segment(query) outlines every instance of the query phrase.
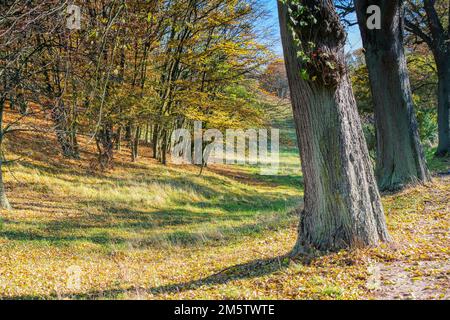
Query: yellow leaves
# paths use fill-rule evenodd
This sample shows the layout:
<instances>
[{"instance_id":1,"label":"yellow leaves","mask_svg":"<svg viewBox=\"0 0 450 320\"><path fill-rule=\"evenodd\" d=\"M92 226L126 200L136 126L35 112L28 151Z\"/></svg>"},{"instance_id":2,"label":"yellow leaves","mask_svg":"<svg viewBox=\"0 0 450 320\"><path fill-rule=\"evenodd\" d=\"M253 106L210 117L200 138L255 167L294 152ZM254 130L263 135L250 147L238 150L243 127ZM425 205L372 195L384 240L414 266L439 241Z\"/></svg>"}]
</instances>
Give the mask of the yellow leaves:
<instances>
[{"instance_id":1,"label":"yellow leaves","mask_svg":"<svg viewBox=\"0 0 450 320\"><path fill-rule=\"evenodd\" d=\"M433 185L414 187L401 193L384 197L383 201L389 214L389 226L396 243L365 250L347 250L316 257L308 263L302 260L292 261L282 256L291 250L296 240L298 218L287 213L301 203L301 190L280 179L287 186L279 187L252 173L249 168L228 168L219 166L207 169L202 177L198 177L198 169L189 167L160 167L146 159L134 164L120 164L109 174L94 176L86 173L81 165L57 174L47 169L46 159L34 161L35 169L25 166L16 167L16 174L21 182L11 198L18 208L16 212L3 215L4 225L0 232L0 297L72 298L213 299L241 298L246 299L358 299L374 297L378 290L367 281L376 277L378 270L372 266L381 265L381 286L397 288L398 278L385 277L386 267L407 275L407 283L419 286L423 281L443 299L448 285L449 233L449 179L437 179ZM220 116L222 123L236 124L243 119L226 119L232 109L243 118L251 115L250 109L240 104L249 100L244 89L233 87L228 94L216 96L218 104L212 111ZM201 117L203 113L197 110L208 106L211 96L188 87L183 101L197 107L185 111L192 117ZM80 289L67 288L68 275L67 269L77 265L81 271ZM41 193L29 186L42 182L52 190L44 200ZM118 153L119 158L127 158L126 150ZM293 161L298 165L298 156Z\"/></svg>"}]
</instances>

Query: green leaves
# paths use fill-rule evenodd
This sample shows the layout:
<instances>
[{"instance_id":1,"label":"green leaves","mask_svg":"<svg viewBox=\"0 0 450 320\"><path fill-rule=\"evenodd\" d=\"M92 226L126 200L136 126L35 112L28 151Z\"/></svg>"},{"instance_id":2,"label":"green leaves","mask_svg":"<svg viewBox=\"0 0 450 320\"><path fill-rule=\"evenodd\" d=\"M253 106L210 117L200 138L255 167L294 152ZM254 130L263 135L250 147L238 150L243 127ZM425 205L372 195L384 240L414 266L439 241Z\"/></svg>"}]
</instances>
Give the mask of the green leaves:
<instances>
[{"instance_id":1,"label":"green leaves","mask_svg":"<svg viewBox=\"0 0 450 320\"><path fill-rule=\"evenodd\" d=\"M310 77L306 69L301 69L300 71L300 75L303 80L308 81L310 80Z\"/></svg>"}]
</instances>

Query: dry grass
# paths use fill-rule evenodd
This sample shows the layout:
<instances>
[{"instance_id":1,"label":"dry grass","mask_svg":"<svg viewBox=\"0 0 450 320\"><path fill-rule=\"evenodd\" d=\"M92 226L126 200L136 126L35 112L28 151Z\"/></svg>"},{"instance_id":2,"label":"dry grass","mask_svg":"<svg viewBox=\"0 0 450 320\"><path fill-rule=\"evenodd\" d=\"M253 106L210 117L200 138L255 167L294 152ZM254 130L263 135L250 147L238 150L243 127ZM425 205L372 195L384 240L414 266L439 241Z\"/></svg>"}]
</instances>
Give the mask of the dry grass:
<instances>
[{"instance_id":1,"label":"dry grass","mask_svg":"<svg viewBox=\"0 0 450 320\"><path fill-rule=\"evenodd\" d=\"M81 162L61 159L52 134L18 133L8 142L9 155L25 157L17 164L5 173L9 197L16 210L1 213L0 240L0 298L35 299L51 298L100 299L336 299L406 297L396 287L396 278L391 276L401 268L408 281L397 287L417 292L408 297L449 298L449 219L450 179L437 177L433 184L413 188L399 194L385 196L384 200L389 226L396 244L376 249L343 252L317 257L309 261L294 261L284 258L295 242L297 218L289 213L302 202L301 177L293 153L285 152L284 176L264 177L258 175L255 168L229 167L212 167L199 178L197 167L162 167L147 157L149 149L142 149L144 156L137 163L130 163L127 148L117 155L116 167L109 173L91 173L89 163L93 156L93 148L87 144L88 137L80 139L83 149ZM73 273L80 271L79 287Z\"/></svg>"}]
</instances>

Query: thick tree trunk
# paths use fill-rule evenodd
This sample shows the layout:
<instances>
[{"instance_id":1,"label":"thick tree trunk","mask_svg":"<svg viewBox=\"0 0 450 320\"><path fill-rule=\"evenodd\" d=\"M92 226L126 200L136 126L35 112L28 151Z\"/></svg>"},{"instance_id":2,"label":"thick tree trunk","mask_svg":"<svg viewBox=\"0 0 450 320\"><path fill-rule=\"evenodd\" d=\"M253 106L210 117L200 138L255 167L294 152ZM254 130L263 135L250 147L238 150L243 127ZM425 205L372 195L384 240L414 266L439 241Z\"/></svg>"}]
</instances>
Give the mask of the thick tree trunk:
<instances>
[{"instance_id":1,"label":"thick tree trunk","mask_svg":"<svg viewBox=\"0 0 450 320\"><path fill-rule=\"evenodd\" d=\"M444 156L450 154L450 52L441 58L437 59L438 79L438 126L439 142L436 154L438 156Z\"/></svg>"},{"instance_id":2,"label":"thick tree trunk","mask_svg":"<svg viewBox=\"0 0 450 320\"><path fill-rule=\"evenodd\" d=\"M402 0L381 0L375 1L357 0L355 4L365 52L366 62L368 68L373 99L377 134L377 151L376 172L379 188L383 191L400 189L409 183L418 182L428 182L430 178L420 141L414 108L403 44L403 30L402 26L403 12ZM382 24L381 29L370 30L367 25L367 7L375 3L381 8Z\"/></svg>"},{"instance_id":3,"label":"thick tree trunk","mask_svg":"<svg viewBox=\"0 0 450 320\"><path fill-rule=\"evenodd\" d=\"M301 215L298 241L294 250L295 254L311 248L333 251L351 247L375 246L389 239L382 207L350 82L344 64L344 51L345 35L331 0L322 1L305 0L300 3L306 6L317 20L317 24L303 27L300 23L295 31L301 43L315 43L315 50L307 54L313 62L308 66L298 58L301 49L295 45L292 33L288 26L288 6L278 1L281 32L291 93L294 117L296 125L305 184L304 210ZM310 72L308 81L300 72L305 69ZM320 53L322 60L313 60Z\"/></svg>"}]
</instances>

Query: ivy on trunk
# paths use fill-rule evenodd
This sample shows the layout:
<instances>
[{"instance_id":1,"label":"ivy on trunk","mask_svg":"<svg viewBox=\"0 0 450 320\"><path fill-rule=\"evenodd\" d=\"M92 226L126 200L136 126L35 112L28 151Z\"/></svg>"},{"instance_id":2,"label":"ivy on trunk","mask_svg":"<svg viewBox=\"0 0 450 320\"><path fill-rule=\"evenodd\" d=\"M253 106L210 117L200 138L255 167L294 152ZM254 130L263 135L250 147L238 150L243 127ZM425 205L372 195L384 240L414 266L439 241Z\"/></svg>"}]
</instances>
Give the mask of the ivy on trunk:
<instances>
[{"instance_id":1,"label":"ivy on trunk","mask_svg":"<svg viewBox=\"0 0 450 320\"><path fill-rule=\"evenodd\" d=\"M305 184L304 210L301 214L298 241L293 253L296 254L315 249L323 251L334 251L351 247L377 246L381 242L390 240L386 226L383 210L354 97L344 61L345 32L331 0L279 1L279 13L281 32L286 64L291 92L293 111L296 125ZM301 7L313 17L308 20L318 22L313 24L297 19L301 16L294 13ZM298 43L311 43L311 50L298 54L302 49ZM311 75L307 77L302 76L305 70ZM317 76L326 72L326 76ZM313 54L320 54L319 59ZM307 56L306 63L303 55Z\"/></svg>"}]
</instances>

